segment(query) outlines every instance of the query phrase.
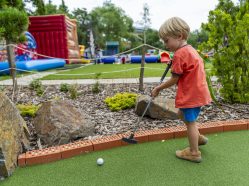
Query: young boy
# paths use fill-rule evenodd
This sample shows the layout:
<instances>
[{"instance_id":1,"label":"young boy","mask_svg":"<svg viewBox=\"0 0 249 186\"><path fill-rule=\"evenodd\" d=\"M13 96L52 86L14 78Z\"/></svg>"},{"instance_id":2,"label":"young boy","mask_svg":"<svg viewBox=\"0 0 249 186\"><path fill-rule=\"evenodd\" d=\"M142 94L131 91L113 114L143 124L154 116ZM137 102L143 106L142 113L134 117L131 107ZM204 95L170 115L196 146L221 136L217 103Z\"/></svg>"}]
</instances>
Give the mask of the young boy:
<instances>
[{"instance_id":1,"label":"young boy","mask_svg":"<svg viewBox=\"0 0 249 186\"><path fill-rule=\"evenodd\" d=\"M202 161L201 154L199 150L198 145L205 145L208 140L205 136L201 135L198 130L196 121L200 112L201 107L210 103L211 99L206 80L203 61L195 49L191 46L187 44L187 40L190 30L189 26L185 21L180 18L176 17L172 17L162 24L159 30L159 34L160 38L164 41L166 48L174 52L174 55L172 63L171 78L167 81L156 87L152 91L151 96L156 97L161 90L171 87L173 85L177 84L176 104L176 108L179 108L179 117L183 120L187 127L187 132L189 144L189 147L182 150L177 150L175 155L179 158L187 160L198 163Z\"/></svg>"}]
</instances>

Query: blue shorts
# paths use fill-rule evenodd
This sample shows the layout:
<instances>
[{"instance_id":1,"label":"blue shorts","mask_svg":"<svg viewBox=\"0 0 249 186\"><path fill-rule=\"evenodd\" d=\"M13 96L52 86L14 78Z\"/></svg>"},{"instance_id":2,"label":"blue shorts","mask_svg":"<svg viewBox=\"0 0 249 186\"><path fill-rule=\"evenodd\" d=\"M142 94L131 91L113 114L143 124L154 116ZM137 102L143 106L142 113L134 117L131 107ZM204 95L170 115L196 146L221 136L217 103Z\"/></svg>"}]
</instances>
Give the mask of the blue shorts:
<instances>
[{"instance_id":1,"label":"blue shorts","mask_svg":"<svg viewBox=\"0 0 249 186\"><path fill-rule=\"evenodd\" d=\"M182 110L183 116L184 121L188 122L192 122L196 121L199 115L201 108L202 107L197 107L193 108L180 108L181 112Z\"/></svg>"}]
</instances>

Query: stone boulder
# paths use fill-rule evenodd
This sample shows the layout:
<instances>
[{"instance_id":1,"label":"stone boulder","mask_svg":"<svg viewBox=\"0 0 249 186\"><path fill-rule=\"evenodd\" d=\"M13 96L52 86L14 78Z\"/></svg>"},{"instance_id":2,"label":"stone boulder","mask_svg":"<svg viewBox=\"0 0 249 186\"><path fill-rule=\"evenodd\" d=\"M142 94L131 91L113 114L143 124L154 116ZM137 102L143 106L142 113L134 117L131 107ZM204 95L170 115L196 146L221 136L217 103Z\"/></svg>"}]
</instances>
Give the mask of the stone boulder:
<instances>
[{"instance_id":1,"label":"stone boulder","mask_svg":"<svg viewBox=\"0 0 249 186\"><path fill-rule=\"evenodd\" d=\"M144 116L148 116L152 118L159 119L178 119L177 113L179 109L175 108L175 100L173 99L166 99L168 98L161 96L157 96L159 97L154 98L147 111ZM144 95L138 97L136 102L135 113L140 116L142 115L151 97Z\"/></svg>"},{"instance_id":2,"label":"stone boulder","mask_svg":"<svg viewBox=\"0 0 249 186\"><path fill-rule=\"evenodd\" d=\"M36 116L33 121L38 137L41 141L49 146L59 145L68 143L73 140L86 137L94 134L94 124L91 120L89 116L75 108L73 105L66 101L60 100L56 100L54 101L44 102L40 108L37 112Z\"/></svg>"},{"instance_id":3,"label":"stone boulder","mask_svg":"<svg viewBox=\"0 0 249 186\"><path fill-rule=\"evenodd\" d=\"M28 139L30 135L28 128L26 124L26 123L21 116L19 111L16 107L14 103L2 92L0 94L0 151L0 177L6 177L10 176L15 169L17 165L17 161L18 155L29 149L29 141Z\"/></svg>"}]
</instances>

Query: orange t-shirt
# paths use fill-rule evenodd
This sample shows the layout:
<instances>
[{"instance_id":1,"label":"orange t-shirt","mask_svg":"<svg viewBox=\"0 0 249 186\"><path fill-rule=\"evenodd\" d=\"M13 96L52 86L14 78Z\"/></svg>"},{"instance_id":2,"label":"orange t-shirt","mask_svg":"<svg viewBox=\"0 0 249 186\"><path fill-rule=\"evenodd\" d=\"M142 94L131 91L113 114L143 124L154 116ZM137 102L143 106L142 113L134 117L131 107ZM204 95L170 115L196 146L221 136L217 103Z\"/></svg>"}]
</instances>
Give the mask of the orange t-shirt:
<instances>
[{"instance_id":1,"label":"orange t-shirt","mask_svg":"<svg viewBox=\"0 0 249 186\"><path fill-rule=\"evenodd\" d=\"M176 51L174 54L172 65L172 74L176 74L180 76L177 85L178 87L176 97L176 108L191 108L198 107L209 104L213 100L211 99L206 79L204 68L204 63L202 59L194 48L190 45L186 45Z\"/></svg>"}]
</instances>

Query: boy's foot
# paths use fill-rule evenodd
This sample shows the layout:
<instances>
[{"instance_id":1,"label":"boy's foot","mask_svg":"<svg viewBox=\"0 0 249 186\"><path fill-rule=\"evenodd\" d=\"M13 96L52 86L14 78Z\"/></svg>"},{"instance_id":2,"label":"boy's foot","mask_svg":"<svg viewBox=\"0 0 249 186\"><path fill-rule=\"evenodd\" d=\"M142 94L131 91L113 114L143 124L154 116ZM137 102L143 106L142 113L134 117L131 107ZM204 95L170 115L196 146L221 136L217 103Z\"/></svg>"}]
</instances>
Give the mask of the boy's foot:
<instances>
[{"instance_id":1,"label":"boy's foot","mask_svg":"<svg viewBox=\"0 0 249 186\"><path fill-rule=\"evenodd\" d=\"M199 135L198 144L199 145L206 145L208 142L208 138L203 135Z\"/></svg>"},{"instance_id":2,"label":"boy's foot","mask_svg":"<svg viewBox=\"0 0 249 186\"><path fill-rule=\"evenodd\" d=\"M191 152L189 147L186 148L182 150L177 150L176 152L176 156L181 159L187 160L193 162L200 163L202 160L201 156L201 152L199 151L195 154L194 154Z\"/></svg>"}]
</instances>

